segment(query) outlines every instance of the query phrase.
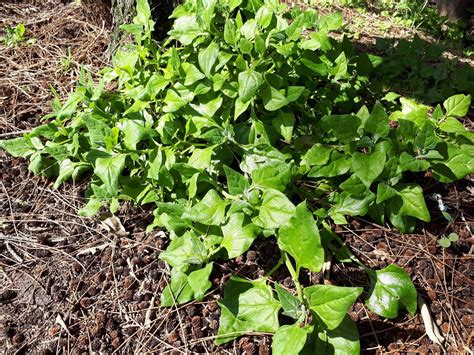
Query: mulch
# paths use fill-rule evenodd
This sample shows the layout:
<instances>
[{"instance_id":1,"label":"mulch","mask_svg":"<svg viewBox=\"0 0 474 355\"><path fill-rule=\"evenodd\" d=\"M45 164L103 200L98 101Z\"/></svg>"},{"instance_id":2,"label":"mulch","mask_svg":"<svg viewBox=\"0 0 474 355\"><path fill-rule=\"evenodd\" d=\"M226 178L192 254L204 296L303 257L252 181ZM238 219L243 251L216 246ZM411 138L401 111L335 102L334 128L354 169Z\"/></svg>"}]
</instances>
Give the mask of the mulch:
<instances>
[{"instance_id":1,"label":"mulch","mask_svg":"<svg viewBox=\"0 0 474 355\"><path fill-rule=\"evenodd\" d=\"M128 233L119 235L104 227L100 218L79 218L76 211L84 204L85 183L68 183L56 191L48 178L31 176L26 160L13 158L0 150L0 347L5 354L106 353L203 353L270 354L271 338L267 333L245 336L218 348L214 343L219 322L219 309L217 302L223 294L224 286L231 274L256 279L272 268L279 256L274 238L258 240L245 255L230 261L216 261L211 279L213 286L203 301L169 308L159 308L160 294L169 281L169 267L157 257L167 247L168 239L163 231L144 232L153 217L151 207L137 208L124 203L117 215ZM409 273L446 339L445 347L448 353L471 353L474 330L474 260L473 255L474 199L472 178L448 185L439 184L428 176L419 178L428 196L438 193L456 222L448 223L440 213L437 202L428 200L433 222L419 225L415 234L401 234L394 230L363 219L354 219L346 226L335 227L335 231L344 239L358 258L375 270L396 262ZM0 44L0 138L38 126L43 115L49 113L52 96L50 84L62 99L76 86L81 65L94 72L107 63L108 29L89 24L78 6L50 0L3 4L0 8L0 28L23 22L27 29L27 38L37 38L33 45L9 49ZM363 352L367 354L441 353L442 349L427 338L420 314L411 317L404 312L395 320L385 320L372 313L359 300L349 311L359 328ZM368 279L357 266L333 262L330 279L336 285L368 285ZM294 290L292 280L282 267L270 279ZM457 232L460 238L451 248L442 248L437 243L440 236ZM322 275L308 272L302 275L303 286L322 283ZM69 70L64 70L60 59L68 55L69 47L73 58ZM290 321L282 316L282 323Z\"/></svg>"}]
</instances>

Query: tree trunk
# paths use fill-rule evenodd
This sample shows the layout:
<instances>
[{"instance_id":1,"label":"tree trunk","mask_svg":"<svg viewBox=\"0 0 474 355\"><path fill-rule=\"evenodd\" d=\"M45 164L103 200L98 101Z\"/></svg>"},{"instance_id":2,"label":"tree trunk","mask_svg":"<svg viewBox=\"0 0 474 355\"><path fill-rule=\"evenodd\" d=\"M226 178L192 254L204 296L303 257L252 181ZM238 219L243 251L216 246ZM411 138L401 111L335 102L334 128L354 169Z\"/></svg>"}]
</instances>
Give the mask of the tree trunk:
<instances>
[{"instance_id":1,"label":"tree trunk","mask_svg":"<svg viewBox=\"0 0 474 355\"><path fill-rule=\"evenodd\" d=\"M468 22L471 14L467 9L474 9L474 0L437 0L437 6L439 11L442 16L446 16L450 21L456 21L461 19Z\"/></svg>"},{"instance_id":2,"label":"tree trunk","mask_svg":"<svg viewBox=\"0 0 474 355\"><path fill-rule=\"evenodd\" d=\"M90 21L98 25L104 24L111 29L111 39L109 48L109 52L113 53L119 44L123 34L120 29L120 25L131 22L135 14L135 10L136 0L82 0L81 3L84 13ZM171 27L172 22L169 18L175 7L181 3L181 0L149 0L153 20L155 21L154 38L160 40L164 38Z\"/></svg>"}]
</instances>

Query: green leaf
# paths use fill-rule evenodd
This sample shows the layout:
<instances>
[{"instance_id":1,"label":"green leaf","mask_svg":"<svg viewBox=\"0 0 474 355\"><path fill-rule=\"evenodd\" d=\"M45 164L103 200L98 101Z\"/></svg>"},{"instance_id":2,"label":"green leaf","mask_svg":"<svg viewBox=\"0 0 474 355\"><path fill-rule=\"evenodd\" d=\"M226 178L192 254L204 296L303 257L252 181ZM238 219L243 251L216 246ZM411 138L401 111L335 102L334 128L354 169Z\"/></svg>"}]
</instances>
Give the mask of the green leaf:
<instances>
[{"instance_id":1,"label":"green leaf","mask_svg":"<svg viewBox=\"0 0 474 355\"><path fill-rule=\"evenodd\" d=\"M185 86L189 86L202 79L206 77L205 76L194 64L188 63L183 63L182 66L184 71L186 75L184 84Z\"/></svg>"},{"instance_id":2,"label":"green leaf","mask_svg":"<svg viewBox=\"0 0 474 355\"><path fill-rule=\"evenodd\" d=\"M400 215L405 216L410 216L415 217L423 221L428 222L431 220L429 212L427 208L423 194L423 190L419 185L411 184L404 185L398 185L394 187L398 191L398 195L402 198L403 204L399 211Z\"/></svg>"},{"instance_id":3,"label":"green leaf","mask_svg":"<svg viewBox=\"0 0 474 355\"><path fill-rule=\"evenodd\" d=\"M275 111L287 105L288 105L288 101L285 96L283 90L279 90L275 88L270 86L264 90L262 98L263 100L265 109L269 111Z\"/></svg>"},{"instance_id":4,"label":"green leaf","mask_svg":"<svg viewBox=\"0 0 474 355\"><path fill-rule=\"evenodd\" d=\"M274 86L267 85L263 91L261 96L263 100L265 109L269 111L275 111L297 100L301 96L305 89L304 87L298 86L290 86L285 90L279 90L273 87Z\"/></svg>"},{"instance_id":5,"label":"green leaf","mask_svg":"<svg viewBox=\"0 0 474 355\"><path fill-rule=\"evenodd\" d=\"M437 145L439 140L436 136L434 127L430 121L426 121L421 127L416 137L414 142L417 147L425 150L434 149Z\"/></svg>"},{"instance_id":6,"label":"green leaf","mask_svg":"<svg viewBox=\"0 0 474 355\"><path fill-rule=\"evenodd\" d=\"M287 36L288 40L293 41L297 40L301 37L301 33L304 29L304 14L302 13L295 18L291 24L291 25L286 28L285 32Z\"/></svg>"},{"instance_id":7,"label":"green leaf","mask_svg":"<svg viewBox=\"0 0 474 355\"><path fill-rule=\"evenodd\" d=\"M381 137L386 137L389 133L390 129L388 116L383 106L377 101L368 119L365 124L364 129L368 132Z\"/></svg>"},{"instance_id":8,"label":"green leaf","mask_svg":"<svg viewBox=\"0 0 474 355\"><path fill-rule=\"evenodd\" d=\"M36 149L31 146L26 138L20 137L21 138L16 138L9 140L0 140L0 148L4 149L10 154L15 157L23 157L25 158L34 153Z\"/></svg>"},{"instance_id":9,"label":"green leaf","mask_svg":"<svg viewBox=\"0 0 474 355\"><path fill-rule=\"evenodd\" d=\"M280 327L276 332L273 337L272 342L272 354L277 355L298 354L303 348L306 342L307 336L312 330L313 327L309 326L304 327L300 327L300 324L297 323L292 325L285 325Z\"/></svg>"},{"instance_id":10,"label":"green leaf","mask_svg":"<svg viewBox=\"0 0 474 355\"><path fill-rule=\"evenodd\" d=\"M355 175L368 187L373 183L382 172L385 166L386 156L385 152L380 151L376 151L371 154L364 154L359 152L355 152L352 157L352 169Z\"/></svg>"},{"instance_id":11,"label":"green leaf","mask_svg":"<svg viewBox=\"0 0 474 355\"><path fill-rule=\"evenodd\" d=\"M91 198L84 207L79 210L78 213L81 216L87 217L91 217L97 214L99 211L102 205L101 201L97 199L93 198Z\"/></svg>"},{"instance_id":12,"label":"green leaf","mask_svg":"<svg viewBox=\"0 0 474 355\"><path fill-rule=\"evenodd\" d=\"M333 149L324 146L318 143L312 146L305 154L302 159L301 164L304 165L311 165L309 166L318 165L325 165L329 160Z\"/></svg>"},{"instance_id":13,"label":"green leaf","mask_svg":"<svg viewBox=\"0 0 474 355\"><path fill-rule=\"evenodd\" d=\"M225 20L224 31L224 38L225 42L231 45L235 45L237 41L237 28L234 21L230 19Z\"/></svg>"},{"instance_id":14,"label":"green leaf","mask_svg":"<svg viewBox=\"0 0 474 355\"><path fill-rule=\"evenodd\" d=\"M338 80L343 77L347 74L348 66L348 62L344 52L341 52L337 58L335 59L333 67L329 69L330 74L334 75L334 80Z\"/></svg>"},{"instance_id":15,"label":"green leaf","mask_svg":"<svg viewBox=\"0 0 474 355\"><path fill-rule=\"evenodd\" d=\"M190 286L194 293L193 298L201 302L206 292L213 285L209 280L209 278L213 268L213 263L208 263L204 268L191 272L188 277L188 282Z\"/></svg>"},{"instance_id":16,"label":"green leaf","mask_svg":"<svg viewBox=\"0 0 474 355\"><path fill-rule=\"evenodd\" d=\"M210 190L204 197L202 200L190 208L186 209L182 217L183 218L195 222L201 223L207 225L221 225L225 218L225 210L229 202L224 201L215 190Z\"/></svg>"},{"instance_id":17,"label":"green leaf","mask_svg":"<svg viewBox=\"0 0 474 355\"><path fill-rule=\"evenodd\" d=\"M335 137L343 143L349 143L358 136L357 131L362 121L356 116L352 115L333 115L324 117L321 121L322 128L325 129L330 130L334 133Z\"/></svg>"},{"instance_id":18,"label":"green leaf","mask_svg":"<svg viewBox=\"0 0 474 355\"><path fill-rule=\"evenodd\" d=\"M235 9L240 5L241 5L242 1L242 0L228 0L226 1L228 8L229 6L229 12L231 12Z\"/></svg>"},{"instance_id":19,"label":"green leaf","mask_svg":"<svg viewBox=\"0 0 474 355\"><path fill-rule=\"evenodd\" d=\"M439 128L445 132L452 133L456 133L463 134L467 132L469 132L468 131L461 122L457 119L453 117L448 117L446 120L439 124Z\"/></svg>"},{"instance_id":20,"label":"green leaf","mask_svg":"<svg viewBox=\"0 0 474 355\"><path fill-rule=\"evenodd\" d=\"M332 151L331 156L331 161L327 165L321 166L316 166L312 168L308 174L309 177L333 177L337 176L342 175L348 172L351 166L351 161L349 157L336 151Z\"/></svg>"},{"instance_id":21,"label":"green leaf","mask_svg":"<svg viewBox=\"0 0 474 355\"><path fill-rule=\"evenodd\" d=\"M283 314L297 320L300 316L302 311L301 308L301 303L298 298L282 287L282 286L276 282L275 287L279 300L284 311Z\"/></svg>"},{"instance_id":22,"label":"green leaf","mask_svg":"<svg viewBox=\"0 0 474 355\"><path fill-rule=\"evenodd\" d=\"M355 175L351 175L349 178L339 185L340 188L354 196L359 197L365 197L363 196L367 194L368 189L367 188L361 180Z\"/></svg>"},{"instance_id":23,"label":"green leaf","mask_svg":"<svg viewBox=\"0 0 474 355\"><path fill-rule=\"evenodd\" d=\"M359 296L360 296L364 288L358 287L342 287L330 285L315 285L304 289L304 294L308 302L308 307L320 318L327 328L331 330L337 328L345 318L349 309Z\"/></svg>"},{"instance_id":24,"label":"green leaf","mask_svg":"<svg viewBox=\"0 0 474 355\"><path fill-rule=\"evenodd\" d=\"M101 179L110 195L113 196L117 195L119 186L119 179L122 172L125 166L126 155L121 154L113 157L105 158L96 158L95 164L94 173Z\"/></svg>"},{"instance_id":25,"label":"green leaf","mask_svg":"<svg viewBox=\"0 0 474 355\"><path fill-rule=\"evenodd\" d=\"M474 173L474 152L471 146L465 145L460 146L450 143L446 143L447 151L443 151L443 153L448 155L448 159L432 165L433 175L436 179L442 182L452 182L461 179L467 175Z\"/></svg>"},{"instance_id":26,"label":"green leaf","mask_svg":"<svg viewBox=\"0 0 474 355\"><path fill-rule=\"evenodd\" d=\"M219 45L214 42L210 43L205 50L199 52L198 57L199 66L206 77L211 78L211 71L215 64L218 57L219 51Z\"/></svg>"},{"instance_id":27,"label":"green leaf","mask_svg":"<svg viewBox=\"0 0 474 355\"><path fill-rule=\"evenodd\" d=\"M164 90L169 83L169 81L162 76L157 73L154 73L150 78L147 83L145 89L147 94L150 98L150 99L154 100L159 93Z\"/></svg>"},{"instance_id":28,"label":"green leaf","mask_svg":"<svg viewBox=\"0 0 474 355\"><path fill-rule=\"evenodd\" d=\"M253 186L257 186L261 187L270 188L284 192L292 177L291 170L291 165L284 163L275 162L263 165L263 166L252 171L251 175L253 183Z\"/></svg>"},{"instance_id":29,"label":"green leaf","mask_svg":"<svg viewBox=\"0 0 474 355\"><path fill-rule=\"evenodd\" d=\"M227 185L229 193L233 195L239 195L244 193L244 191L250 187L248 180L241 174L227 166L224 166L224 170L227 180Z\"/></svg>"},{"instance_id":30,"label":"green leaf","mask_svg":"<svg viewBox=\"0 0 474 355\"><path fill-rule=\"evenodd\" d=\"M280 111L276 117L272 121L273 126L276 130L287 142L291 142L293 136L293 132L295 123L295 117L293 113L287 113Z\"/></svg>"},{"instance_id":31,"label":"green leaf","mask_svg":"<svg viewBox=\"0 0 474 355\"><path fill-rule=\"evenodd\" d=\"M324 52L332 48L332 46L328 34L327 30L321 30L319 31L310 33L309 38L311 39L302 40L300 43L300 48L309 50L314 51L321 48ZM302 64L307 66L317 74L322 75L327 75L327 65L324 63L317 64L302 57L301 62Z\"/></svg>"},{"instance_id":32,"label":"green leaf","mask_svg":"<svg viewBox=\"0 0 474 355\"><path fill-rule=\"evenodd\" d=\"M138 120L124 119L126 120L121 121L119 125L119 130L124 134L123 141L126 148L131 150L135 150L138 143L142 140L152 135L156 134L156 133L144 127L142 122Z\"/></svg>"},{"instance_id":33,"label":"green leaf","mask_svg":"<svg viewBox=\"0 0 474 355\"><path fill-rule=\"evenodd\" d=\"M280 303L274 298L271 287L266 284L266 279L262 279L254 281L249 281L236 277L231 277L226 286L224 293L224 298L219 304L221 307L221 316L219 322L219 327L215 344L220 345L236 338L248 332L276 332L279 327L278 316L278 312L281 307Z\"/></svg>"},{"instance_id":34,"label":"green leaf","mask_svg":"<svg viewBox=\"0 0 474 355\"><path fill-rule=\"evenodd\" d=\"M420 159L416 159L415 157L411 155L406 152L402 152L399 157L399 164L398 169L400 172L409 171L417 172L426 171L429 167L430 165L428 161Z\"/></svg>"},{"instance_id":35,"label":"green leaf","mask_svg":"<svg viewBox=\"0 0 474 355\"><path fill-rule=\"evenodd\" d=\"M258 30L258 25L255 19L248 19L240 29L240 33L248 40L250 41L254 40L256 34Z\"/></svg>"},{"instance_id":36,"label":"green leaf","mask_svg":"<svg viewBox=\"0 0 474 355\"><path fill-rule=\"evenodd\" d=\"M230 259L241 255L248 250L260 231L258 227L251 223L245 223L245 215L242 213L233 213L230 217L227 223L222 226L222 230L224 237L221 244L227 251L228 258Z\"/></svg>"},{"instance_id":37,"label":"green leaf","mask_svg":"<svg viewBox=\"0 0 474 355\"><path fill-rule=\"evenodd\" d=\"M277 190L271 189L267 189L263 192L261 205L259 208L259 216L253 219L255 224L265 229L276 229L288 222L295 212L296 208L287 197L288 196Z\"/></svg>"},{"instance_id":38,"label":"green leaf","mask_svg":"<svg viewBox=\"0 0 474 355\"><path fill-rule=\"evenodd\" d=\"M187 101L182 98L176 91L172 90L167 90L166 97L164 98L164 102L166 105L163 109L164 112L174 112L178 110L187 104Z\"/></svg>"},{"instance_id":39,"label":"green leaf","mask_svg":"<svg viewBox=\"0 0 474 355\"><path fill-rule=\"evenodd\" d=\"M318 228L311 212L306 206L306 202L303 202L296 207L295 213L286 224L281 227L278 234L278 244L281 250L288 252L296 261L297 269L304 267L313 272L319 272L324 262L324 250L321 245L321 241Z\"/></svg>"},{"instance_id":40,"label":"green leaf","mask_svg":"<svg viewBox=\"0 0 474 355\"><path fill-rule=\"evenodd\" d=\"M135 23L140 24L146 26L151 17L151 11L147 0L137 0L136 9L137 14L134 20Z\"/></svg>"},{"instance_id":41,"label":"green leaf","mask_svg":"<svg viewBox=\"0 0 474 355\"><path fill-rule=\"evenodd\" d=\"M449 248L451 245L451 241L447 238L443 238L445 237L438 239L438 243L441 247L445 248Z\"/></svg>"},{"instance_id":42,"label":"green leaf","mask_svg":"<svg viewBox=\"0 0 474 355\"><path fill-rule=\"evenodd\" d=\"M204 170L208 168L211 164L212 155L214 154L214 146L212 146L202 149L198 148L194 149L193 152L189 158L188 164L192 167L197 169L200 170Z\"/></svg>"},{"instance_id":43,"label":"green leaf","mask_svg":"<svg viewBox=\"0 0 474 355\"><path fill-rule=\"evenodd\" d=\"M339 29L342 27L343 19L342 12L339 11L325 16L323 16L319 19L319 23L318 28L320 29L324 29L328 31L334 31Z\"/></svg>"},{"instance_id":44,"label":"green leaf","mask_svg":"<svg viewBox=\"0 0 474 355\"><path fill-rule=\"evenodd\" d=\"M238 74L239 92L239 96L242 102L246 102L253 98L263 81L263 76L259 73L253 70L249 69Z\"/></svg>"},{"instance_id":45,"label":"green leaf","mask_svg":"<svg viewBox=\"0 0 474 355\"><path fill-rule=\"evenodd\" d=\"M171 267L179 267L188 264L201 264L207 259L207 252L205 247L201 240L192 232L187 231L183 236L174 238L168 246L166 250L160 253L159 258L167 262Z\"/></svg>"},{"instance_id":46,"label":"green leaf","mask_svg":"<svg viewBox=\"0 0 474 355\"><path fill-rule=\"evenodd\" d=\"M305 90L305 87L301 86L289 86L286 90L286 96L288 103L294 102L294 101L298 100Z\"/></svg>"},{"instance_id":47,"label":"green leaf","mask_svg":"<svg viewBox=\"0 0 474 355\"><path fill-rule=\"evenodd\" d=\"M219 97L203 102L202 101L199 105L193 104L190 105L198 112L205 117L212 118L214 117L216 113L221 107L223 102L223 98L219 96Z\"/></svg>"},{"instance_id":48,"label":"green leaf","mask_svg":"<svg viewBox=\"0 0 474 355\"><path fill-rule=\"evenodd\" d=\"M201 301L207 291L212 285L209 279L213 266L211 262L203 268L195 270L195 267L190 268L187 266L179 267L171 269L171 282L163 291L161 297L161 307L169 307L178 304L182 304L195 299Z\"/></svg>"},{"instance_id":49,"label":"green leaf","mask_svg":"<svg viewBox=\"0 0 474 355\"><path fill-rule=\"evenodd\" d=\"M258 24L263 28L267 28L271 23L273 16L273 10L267 6L265 5L260 7L255 16L255 18Z\"/></svg>"},{"instance_id":50,"label":"green leaf","mask_svg":"<svg viewBox=\"0 0 474 355\"><path fill-rule=\"evenodd\" d=\"M356 325L348 315L346 315L340 325L336 328L332 330L320 331L316 340L316 345L314 353L320 355L359 355L361 351L359 339L359 333Z\"/></svg>"},{"instance_id":51,"label":"green leaf","mask_svg":"<svg viewBox=\"0 0 474 355\"><path fill-rule=\"evenodd\" d=\"M342 192L337 198L337 203L329 210L329 214L331 217L339 215L364 216L368 211L370 205L375 198L375 196L373 193L369 192L361 196L353 196L347 192Z\"/></svg>"},{"instance_id":52,"label":"green leaf","mask_svg":"<svg viewBox=\"0 0 474 355\"><path fill-rule=\"evenodd\" d=\"M171 279L170 284L165 287L161 295L161 300L160 305L163 307L168 307L172 306L176 304L182 304L191 301L193 298L193 291L191 287L188 282L186 273L180 268L173 268L171 271Z\"/></svg>"},{"instance_id":53,"label":"green leaf","mask_svg":"<svg viewBox=\"0 0 474 355\"><path fill-rule=\"evenodd\" d=\"M170 36L176 39L184 45L190 45L194 40L197 37L203 33L197 21L196 15L192 14L187 16L181 16L176 19L173 26L173 29L169 32Z\"/></svg>"},{"instance_id":54,"label":"green leaf","mask_svg":"<svg viewBox=\"0 0 474 355\"><path fill-rule=\"evenodd\" d=\"M377 186L377 193L376 204L380 204L388 200L397 195L397 190L384 183L379 183Z\"/></svg>"},{"instance_id":55,"label":"green leaf","mask_svg":"<svg viewBox=\"0 0 474 355\"><path fill-rule=\"evenodd\" d=\"M411 315L415 314L417 307L417 292L410 278L406 272L400 268L394 265L389 265L388 267L369 274L371 278L371 288L369 292L369 297L366 301L366 304L371 311L386 318L392 319L397 317L400 308L406 308Z\"/></svg>"},{"instance_id":56,"label":"green leaf","mask_svg":"<svg viewBox=\"0 0 474 355\"><path fill-rule=\"evenodd\" d=\"M56 189L65 181L70 177L72 176L74 172L76 167L76 163L73 163L70 159L66 159L62 161L61 162L59 166L59 174L54 184L53 188Z\"/></svg>"},{"instance_id":57,"label":"green leaf","mask_svg":"<svg viewBox=\"0 0 474 355\"><path fill-rule=\"evenodd\" d=\"M459 240L459 236L458 234L453 232L454 233L450 233L447 238L452 242L455 242Z\"/></svg>"},{"instance_id":58,"label":"green leaf","mask_svg":"<svg viewBox=\"0 0 474 355\"><path fill-rule=\"evenodd\" d=\"M234 116L234 120L235 120L242 114L247 110L251 102L251 101L244 102L239 98L238 97L235 101L235 107Z\"/></svg>"},{"instance_id":59,"label":"green leaf","mask_svg":"<svg viewBox=\"0 0 474 355\"><path fill-rule=\"evenodd\" d=\"M78 91L71 94L70 94L67 100L61 108L59 112L57 114L58 119L63 119L68 117L74 114L77 110L77 108L79 104L83 99L84 98L83 93L82 93Z\"/></svg>"},{"instance_id":60,"label":"green leaf","mask_svg":"<svg viewBox=\"0 0 474 355\"><path fill-rule=\"evenodd\" d=\"M471 95L466 95L460 94L451 97L444 101L443 105L446 110L446 116L448 117L452 116L457 117L462 117L466 116L470 106L471 102Z\"/></svg>"}]
</instances>

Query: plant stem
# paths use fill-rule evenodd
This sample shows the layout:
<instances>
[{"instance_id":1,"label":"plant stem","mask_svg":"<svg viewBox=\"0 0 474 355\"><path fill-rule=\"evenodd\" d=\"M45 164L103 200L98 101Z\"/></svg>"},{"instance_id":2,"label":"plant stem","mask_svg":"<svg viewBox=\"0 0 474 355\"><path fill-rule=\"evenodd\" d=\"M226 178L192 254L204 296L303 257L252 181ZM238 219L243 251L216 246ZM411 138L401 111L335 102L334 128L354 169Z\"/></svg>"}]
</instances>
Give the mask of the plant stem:
<instances>
[{"instance_id":1,"label":"plant stem","mask_svg":"<svg viewBox=\"0 0 474 355\"><path fill-rule=\"evenodd\" d=\"M281 267L285 261L283 255L282 255L277 263L277 264L264 276L269 277Z\"/></svg>"},{"instance_id":2,"label":"plant stem","mask_svg":"<svg viewBox=\"0 0 474 355\"><path fill-rule=\"evenodd\" d=\"M282 252L282 258L284 254L285 263L292 278L295 284L297 291L297 295L300 302L303 302L303 297L301 285L299 281L299 268L295 271L290 259L287 256L286 252Z\"/></svg>"}]
</instances>

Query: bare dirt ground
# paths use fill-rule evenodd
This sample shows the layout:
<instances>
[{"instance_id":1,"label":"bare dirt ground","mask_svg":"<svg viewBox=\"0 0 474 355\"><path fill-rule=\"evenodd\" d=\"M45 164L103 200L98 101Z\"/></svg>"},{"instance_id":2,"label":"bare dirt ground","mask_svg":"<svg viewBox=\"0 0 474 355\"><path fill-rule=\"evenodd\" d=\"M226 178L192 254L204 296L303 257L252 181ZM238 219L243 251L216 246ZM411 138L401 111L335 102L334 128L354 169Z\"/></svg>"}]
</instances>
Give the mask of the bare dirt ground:
<instances>
[{"instance_id":1,"label":"bare dirt ground","mask_svg":"<svg viewBox=\"0 0 474 355\"><path fill-rule=\"evenodd\" d=\"M254 279L261 276L275 264L278 256L276 244L269 239L256 242L250 251L233 261L218 263L211 277L214 286L203 301L166 309L159 307L159 297L169 278L169 268L157 258L169 241L162 231L144 232L152 218L151 209L136 209L124 203L118 215L128 234L117 235L106 230L97 219L79 218L76 211L83 205L85 185L68 183L55 191L51 180L32 176L25 160L13 158L0 151L0 354L109 353L205 353L270 354L271 338L266 333L243 337L217 349L213 342L218 328L219 310L216 300L221 297L225 280L236 274ZM393 262L403 267L412 277L419 292L425 299L446 340L445 348L450 354L471 353L474 330L474 264L473 251L474 207L473 180L469 178L452 185L443 185L426 176L419 178L427 194L439 193L454 219L454 223L448 223L439 212L437 201L428 203L434 221L418 226L416 233L403 235L391 229L360 219L352 220L350 224L336 229L359 258L375 270ZM51 84L63 98L77 82L81 64L93 72L105 64L108 33L106 28L89 24L76 5L44 0L33 3L0 3L0 28L23 22L27 29L27 38L37 38L33 45L8 50L0 43L0 137L4 138L38 125L42 116L50 112ZM349 312L358 325L365 354L441 353L442 349L427 338L420 314L410 317L404 313L396 320L384 320L367 310L360 301ZM360 268L335 263L331 271L331 280L338 285L368 285ZM452 247L444 249L437 244L439 236L457 232L461 238ZM288 274L279 271L271 277L289 288L294 287ZM303 275L303 285L319 283L322 275L309 273ZM67 68L61 58L67 57L71 48L71 59Z\"/></svg>"}]
</instances>

